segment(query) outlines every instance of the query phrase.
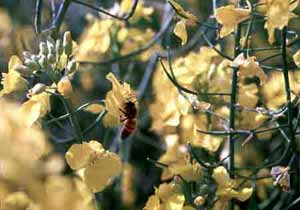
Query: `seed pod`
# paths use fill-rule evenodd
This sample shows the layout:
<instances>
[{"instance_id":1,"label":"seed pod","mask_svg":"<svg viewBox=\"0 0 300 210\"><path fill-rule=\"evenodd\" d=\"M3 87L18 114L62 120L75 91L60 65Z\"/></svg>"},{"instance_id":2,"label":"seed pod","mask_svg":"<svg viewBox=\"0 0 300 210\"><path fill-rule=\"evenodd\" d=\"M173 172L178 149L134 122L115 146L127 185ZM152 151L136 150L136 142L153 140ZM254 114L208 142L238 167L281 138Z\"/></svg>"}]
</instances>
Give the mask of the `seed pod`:
<instances>
[{"instance_id":1,"label":"seed pod","mask_svg":"<svg viewBox=\"0 0 300 210\"><path fill-rule=\"evenodd\" d=\"M39 60L39 63L42 68L47 68L48 63L47 58L45 55L42 55Z\"/></svg>"},{"instance_id":2,"label":"seed pod","mask_svg":"<svg viewBox=\"0 0 300 210\"><path fill-rule=\"evenodd\" d=\"M68 30L68 32L65 32L64 36L63 45L65 54L69 56L70 55L72 54L72 46L73 48L72 44L73 46L71 34Z\"/></svg>"},{"instance_id":3,"label":"seed pod","mask_svg":"<svg viewBox=\"0 0 300 210\"><path fill-rule=\"evenodd\" d=\"M68 62L66 69L68 73L69 74L70 74L76 71L77 69L77 62L74 60L70 60L72 61Z\"/></svg>"},{"instance_id":4,"label":"seed pod","mask_svg":"<svg viewBox=\"0 0 300 210\"><path fill-rule=\"evenodd\" d=\"M39 48L40 50L40 54L43 55L47 55L48 54L48 50L47 45L45 42L40 42Z\"/></svg>"},{"instance_id":5,"label":"seed pod","mask_svg":"<svg viewBox=\"0 0 300 210\"><path fill-rule=\"evenodd\" d=\"M41 83L37 83L34 87L30 89L27 95L27 97L30 97L34 95L39 94L45 91L47 86L46 85Z\"/></svg>"},{"instance_id":6,"label":"seed pod","mask_svg":"<svg viewBox=\"0 0 300 210\"><path fill-rule=\"evenodd\" d=\"M35 71L39 69L40 68L39 64L34 61L30 59L26 59L24 62L27 67L31 69L29 70Z\"/></svg>"},{"instance_id":7,"label":"seed pod","mask_svg":"<svg viewBox=\"0 0 300 210\"><path fill-rule=\"evenodd\" d=\"M28 67L24 65L16 65L15 67L14 65L14 70L21 74L21 75L25 77L29 77L32 73L31 69Z\"/></svg>"},{"instance_id":8,"label":"seed pod","mask_svg":"<svg viewBox=\"0 0 300 210\"><path fill-rule=\"evenodd\" d=\"M63 44L61 40L56 40L56 54L60 56L60 54L61 56L64 50Z\"/></svg>"},{"instance_id":9,"label":"seed pod","mask_svg":"<svg viewBox=\"0 0 300 210\"><path fill-rule=\"evenodd\" d=\"M60 81L58 82L57 87L58 92L62 95L66 97L71 97L73 93L73 90L71 82L67 76L63 76L65 77L62 77Z\"/></svg>"}]
</instances>

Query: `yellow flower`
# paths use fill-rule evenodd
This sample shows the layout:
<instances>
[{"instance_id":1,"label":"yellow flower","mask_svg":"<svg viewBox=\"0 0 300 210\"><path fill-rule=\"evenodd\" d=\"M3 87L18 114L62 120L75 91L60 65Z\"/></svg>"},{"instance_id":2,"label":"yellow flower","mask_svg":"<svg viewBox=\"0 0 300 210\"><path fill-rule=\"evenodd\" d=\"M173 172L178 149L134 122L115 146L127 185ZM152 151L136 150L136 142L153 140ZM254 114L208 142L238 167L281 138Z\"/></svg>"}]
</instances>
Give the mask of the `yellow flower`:
<instances>
[{"instance_id":1,"label":"yellow flower","mask_svg":"<svg viewBox=\"0 0 300 210\"><path fill-rule=\"evenodd\" d=\"M239 105L240 105L247 108L255 108L258 101L258 89L256 85L256 84L251 83L253 84L246 84L248 85L242 84L239 86L239 90L238 101Z\"/></svg>"},{"instance_id":2,"label":"yellow flower","mask_svg":"<svg viewBox=\"0 0 300 210\"><path fill-rule=\"evenodd\" d=\"M43 93L37 94L32 96L29 100L22 104L19 110L22 113L27 113L26 124L29 127L33 125L37 120L45 116L51 109L50 98L50 94L45 92L41 92Z\"/></svg>"},{"instance_id":3,"label":"yellow flower","mask_svg":"<svg viewBox=\"0 0 300 210\"><path fill-rule=\"evenodd\" d=\"M153 14L154 10L152 7L145 7L143 2L141 1L140 0L133 15L129 20L131 22L135 22L141 19L142 18L149 19L152 14ZM121 13L122 15L130 13L132 9L134 1L132 0L122 0L120 7Z\"/></svg>"},{"instance_id":4,"label":"yellow flower","mask_svg":"<svg viewBox=\"0 0 300 210\"><path fill-rule=\"evenodd\" d=\"M22 61L16 56L12 56L9 61L8 68L8 73L3 73L3 78L2 82L3 88L0 92L0 97L11 93L24 93L27 88L28 83L27 80L24 79L15 69L18 65L22 65Z\"/></svg>"},{"instance_id":5,"label":"yellow flower","mask_svg":"<svg viewBox=\"0 0 300 210\"><path fill-rule=\"evenodd\" d=\"M267 78L266 74L264 72L260 67L259 64L254 56L246 58L245 58L243 53L242 53L236 57L232 64L234 66L239 67L239 75L241 78L257 76L260 80L260 84L262 85L266 82Z\"/></svg>"},{"instance_id":6,"label":"yellow flower","mask_svg":"<svg viewBox=\"0 0 300 210\"><path fill-rule=\"evenodd\" d=\"M175 26L174 30L174 34L181 39L181 45L183 45L187 43L188 37L187 31L186 28L186 22L183 18L182 20L178 21Z\"/></svg>"},{"instance_id":7,"label":"yellow flower","mask_svg":"<svg viewBox=\"0 0 300 210\"><path fill-rule=\"evenodd\" d=\"M95 141L91 141L87 143L85 142L81 144L73 144L70 148L65 155L66 160L69 165L73 170L84 169L83 178L89 188L94 192L98 192L103 190L112 180L112 178L120 174L122 165L119 156L114 153L105 150L99 142Z\"/></svg>"},{"instance_id":8,"label":"yellow flower","mask_svg":"<svg viewBox=\"0 0 300 210\"><path fill-rule=\"evenodd\" d=\"M222 38L228 35L233 32L238 24L245 20L249 18L251 12L250 9L244 9L236 8L232 5L227 5L229 6L224 6L217 9L216 12L216 19L222 26L220 33L220 37Z\"/></svg>"},{"instance_id":9,"label":"yellow flower","mask_svg":"<svg viewBox=\"0 0 300 210\"><path fill-rule=\"evenodd\" d=\"M103 20L99 20L94 18L90 18L89 22L89 26L87 28L83 33L83 34L80 39L78 47L78 50L75 56L75 59L79 61L99 61L108 50L111 45L110 30L114 22L110 19Z\"/></svg>"},{"instance_id":10,"label":"yellow flower","mask_svg":"<svg viewBox=\"0 0 300 210\"><path fill-rule=\"evenodd\" d=\"M158 162L159 162L169 166L165 168L164 168L160 178L163 180L167 180L175 176L175 175L179 175L183 178L188 181L194 181L198 180L201 175L201 167L198 163L190 161L190 157L188 153L187 149L185 145L179 145L178 142L178 137L177 139L175 135L168 135L166 138L167 147L167 151L159 158Z\"/></svg>"},{"instance_id":11,"label":"yellow flower","mask_svg":"<svg viewBox=\"0 0 300 210\"><path fill-rule=\"evenodd\" d=\"M161 184L155 191L155 195L150 196L143 210L182 210L184 206L185 200L185 198L183 194L179 190L177 185L171 182L170 184L165 183Z\"/></svg>"},{"instance_id":12,"label":"yellow flower","mask_svg":"<svg viewBox=\"0 0 300 210\"><path fill-rule=\"evenodd\" d=\"M193 25L197 23L197 17L195 16L191 13L186 11L185 10L180 4L173 0L168 0L168 1L173 8L180 17L186 19L189 23Z\"/></svg>"},{"instance_id":13,"label":"yellow flower","mask_svg":"<svg viewBox=\"0 0 300 210\"><path fill-rule=\"evenodd\" d=\"M11 210L21 210L29 208L29 207L32 202L32 201L28 196L28 195L23 192L16 192L8 195L5 199L2 205L0 206L4 208L4 209Z\"/></svg>"},{"instance_id":14,"label":"yellow flower","mask_svg":"<svg viewBox=\"0 0 300 210\"><path fill-rule=\"evenodd\" d=\"M267 29L269 37L269 42L270 44L274 43L275 39L274 35L275 29L279 29L282 30L284 26L287 26L290 19L297 16L293 13L292 12L297 6L299 2L298 0L297 1L291 0L265 0L266 6L266 12L267 20L265 24L265 28ZM291 4L289 3L294 2Z\"/></svg>"},{"instance_id":15,"label":"yellow flower","mask_svg":"<svg viewBox=\"0 0 300 210\"><path fill-rule=\"evenodd\" d=\"M234 198L239 200L240 201L245 201L251 197L253 190L252 188L248 188L246 187L239 190L235 188L238 187L238 186L235 180L231 179L227 171L224 166L220 166L216 168L213 171L212 177L213 177L217 184L217 190L216 194L218 197L219 201L223 203L225 205L230 200Z\"/></svg>"},{"instance_id":16,"label":"yellow flower","mask_svg":"<svg viewBox=\"0 0 300 210\"><path fill-rule=\"evenodd\" d=\"M295 63L297 66L298 67L300 67L300 50L299 50L293 55L293 59Z\"/></svg>"},{"instance_id":17,"label":"yellow flower","mask_svg":"<svg viewBox=\"0 0 300 210\"><path fill-rule=\"evenodd\" d=\"M269 109L276 109L283 105L286 101L286 94L285 90L283 74L279 72L274 72L270 74L268 79L265 85L262 86L262 93L265 104ZM289 72L289 79L290 85L292 92L296 94L300 93L299 76L299 72ZM293 94L291 96L293 101L295 97L295 95Z\"/></svg>"},{"instance_id":18,"label":"yellow flower","mask_svg":"<svg viewBox=\"0 0 300 210\"><path fill-rule=\"evenodd\" d=\"M118 40L121 44L121 55L125 55L130 53L138 49L143 47L155 36L155 32L150 28L145 29L143 30L136 28L124 28L124 27L118 32L117 37L118 35ZM152 47L139 55L138 58L143 61L148 61L148 60L152 55L154 51L158 51L162 48L157 44Z\"/></svg>"},{"instance_id":19,"label":"yellow flower","mask_svg":"<svg viewBox=\"0 0 300 210\"><path fill-rule=\"evenodd\" d=\"M137 107L137 101L135 92L131 89L130 85L126 83L122 83L115 77L113 73L109 73L106 77L112 84L112 90L107 93L105 101L105 107L107 111L107 113L104 118L103 122L106 127L112 127L116 126L121 123L121 118L124 114L124 110L126 103L131 102L133 102Z\"/></svg>"}]
</instances>

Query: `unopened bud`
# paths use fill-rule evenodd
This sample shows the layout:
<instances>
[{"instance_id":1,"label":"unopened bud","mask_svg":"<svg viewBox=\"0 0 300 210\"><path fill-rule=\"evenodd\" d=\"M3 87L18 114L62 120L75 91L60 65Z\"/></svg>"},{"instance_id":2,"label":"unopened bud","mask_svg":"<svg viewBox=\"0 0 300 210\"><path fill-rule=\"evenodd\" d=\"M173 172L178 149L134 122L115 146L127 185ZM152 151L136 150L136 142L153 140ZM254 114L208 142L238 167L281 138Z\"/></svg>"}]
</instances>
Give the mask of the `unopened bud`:
<instances>
[{"instance_id":1,"label":"unopened bud","mask_svg":"<svg viewBox=\"0 0 300 210\"><path fill-rule=\"evenodd\" d=\"M70 31L66 32L65 32L64 36L63 43L64 50L66 55L68 55L68 56L72 54L72 48L73 46L72 39Z\"/></svg>"},{"instance_id":2,"label":"unopened bud","mask_svg":"<svg viewBox=\"0 0 300 210\"><path fill-rule=\"evenodd\" d=\"M200 206L204 204L206 199L204 199L206 198L202 196L198 196L194 199L194 203L196 206Z\"/></svg>"},{"instance_id":3,"label":"unopened bud","mask_svg":"<svg viewBox=\"0 0 300 210\"><path fill-rule=\"evenodd\" d=\"M39 69L40 68L39 64L34 61L30 59L26 59L24 62L26 66L32 70L33 71L35 71Z\"/></svg>"},{"instance_id":4,"label":"unopened bud","mask_svg":"<svg viewBox=\"0 0 300 210\"><path fill-rule=\"evenodd\" d=\"M31 69L28 67L24 65L16 65L14 68L14 70L21 74L21 75L25 77L29 77L32 73Z\"/></svg>"},{"instance_id":5,"label":"unopened bud","mask_svg":"<svg viewBox=\"0 0 300 210\"><path fill-rule=\"evenodd\" d=\"M71 82L67 76L63 76L65 77L62 77L60 81L58 82L57 87L58 92L62 95L66 97L70 97L73 93L73 90Z\"/></svg>"},{"instance_id":6,"label":"unopened bud","mask_svg":"<svg viewBox=\"0 0 300 210\"><path fill-rule=\"evenodd\" d=\"M44 55L42 55L39 60L39 63L42 68L46 68L48 64L47 57Z\"/></svg>"},{"instance_id":7,"label":"unopened bud","mask_svg":"<svg viewBox=\"0 0 300 210\"><path fill-rule=\"evenodd\" d=\"M59 40L56 40L56 54L60 56L60 54L61 56L64 50L63 44L61 40L57 39Z\"/></svg>"},{"instance_id":8,"label":"unopened bud","mask_svg":"<svg viewBox=\"0 0 300 210\"><path fill-rule=\"evenodd\" d=\"M47 58L49 63L51 64L55 63L56 59L55 55L53 54L48 54Z\"/></svg>"},{"instance_id":9,"label":"unopened bud","mask_svg":"<svg viewBox=\"0 0 300 210\"><path fill-rule=\"evenodd\" d=\"M66 67L68 74L70 74L76 71L77 69L77 62L75 60L71 60L69 63L68 61L67 68Z\"/></svg>"},{"instance_id":10,"label":"unopened bud","mask_svg":"<svg viewBox=\"0 0 300 210\"><path fill-rule=\"evenodd\" d=\"M54 43L50 42L52 41L47 40L48 54L54 54L55 52L55 48Z\"/></svg>"},{"instance_id":11,"label":"unopened bud","mask_svg":"<svg viewBox=\"0 0 300 210\"><path fill-rule=\"evenodd\" d=\"M40 60L39 56L35 55L32 55L30 59L37 63L39 63L39 58Z\"/></svg>"},{"instance_id":12,"label":"unopened bud","mask_svg":"<svg viewBox=\"0 0 300 210\"><path fill-rule=\"evenodd\" d=\"M47 86L46 85L41 83L37 83L32 89L30 89L27 95L27 97L30 97L34 95L39 94L45 91Z\"/></svg>"},{"instance_id":13,"label":"unopened bud","mask_svg":"<svg viewBox=\"0 0 300 210\"><path fill-rule=\"evenodd\" d=\"M47 45L45 42L41 42L39 46L41 56L42 55L47 55L48 54L48 50Z\"/></svg>"},{"instance_id":14,"label":"unopened bud","mask_svg":"<svg viewBox=\"0 0 300 210\"><path fill-rule=\"evenodd\" d=\"M31 59L32 54L29 52L28 51L24 51L23 54L24 59L26 60L27 59Z\"/></svg>"}]
</instances>

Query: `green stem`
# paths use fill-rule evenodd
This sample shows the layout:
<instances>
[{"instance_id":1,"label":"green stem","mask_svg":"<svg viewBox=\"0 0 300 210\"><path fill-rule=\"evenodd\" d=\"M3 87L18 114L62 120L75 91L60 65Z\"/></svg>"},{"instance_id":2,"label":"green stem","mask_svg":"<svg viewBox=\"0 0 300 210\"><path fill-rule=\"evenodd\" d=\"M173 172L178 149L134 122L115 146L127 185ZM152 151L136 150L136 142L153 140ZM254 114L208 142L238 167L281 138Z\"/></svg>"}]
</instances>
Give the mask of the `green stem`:
<instances>
[{"instance_id":1,"label":"green stem","mask_svg":"<svg viewBox=\"0 0 300 210\"><path fill-rule=\"evenodd\" d=\"M287 32L287 28L285 27L282 31L282 41L281 39L282 45L282 54L283 68L283 72L285 87L286 97L287 105L288 123L289 137L291 141L291 146L292 148L296 148L295 141L295 135L293 127L293 115L291 97L291 92L289 79L288 64L287 59L286 44L287 36L286 38Z\"/></svg>"},{"instance_id":2,"label":"green stem","mask_svg":"<svg viewBox=\"0 0 300 210\"><path fill-rule=\"evenodd\" d=\"M76 115L72 109L71 105L68 99L66 99L62 96L60 96L62 102L69 116L70 121L72 126L75 130L76 134L76 139L78 143L82 143L84 139L83 136L79 123L78 119Z\"/></svg>"},{"instance_id":3,"label":"green stem","mask_svg":"<svg viewBox=\"0 0 300 210\"><path fill-rule=\"evenodd\" d=\"M52 36L53 38L57 38L58 36L59 31L63 21L66 13L72 1L73 0L63 0L63 1L60 6L59 9L58 13L54 21L53 20L52 26L54 30L53 29Z\"/></svg>"},{"instance_id":4,"label":"green stem","mask_svg":"<svg viewBox=\"0 0 300 210\"><path fill-rule=\"evenodd\" d=\"M234 131L235 127L235 120L236 106L237 98L238 78L238 67L233 67L231 85L230 109L229 120L229 129ZM229 155L228 168L230 176L230 178L234 178L234 173L235 163L234 165L235 159L235 148L233 135L231 132L228 137L229 149ZM235 33L235 42L234 57L237 57L240 53L240 46L241 28L240 24L239 24ZM230 199L229 206L229 210L234 210L234 201ZM238 4L240 3L238 0Z\"/></svg>"}]
</instances>

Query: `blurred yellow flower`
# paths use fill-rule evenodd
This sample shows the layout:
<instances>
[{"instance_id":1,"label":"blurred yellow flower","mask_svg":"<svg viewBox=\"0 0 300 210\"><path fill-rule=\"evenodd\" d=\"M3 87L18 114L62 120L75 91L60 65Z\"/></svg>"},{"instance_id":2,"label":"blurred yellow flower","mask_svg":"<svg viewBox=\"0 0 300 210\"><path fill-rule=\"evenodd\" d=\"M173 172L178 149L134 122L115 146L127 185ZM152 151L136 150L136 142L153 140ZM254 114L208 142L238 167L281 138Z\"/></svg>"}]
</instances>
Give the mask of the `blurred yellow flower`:
<instances>
[{"instance_id":1,"label":"blurred yellow flower","mask_svg":"<svg viewBox=\"0 0 300 210\"><path fill-rule=\"evenodd\" d=\"M235 189L239 186L238 185L235 180L231 179L225 167L221 166L218 167L213 170L212 178L213 177L217 184L217 190L216 194L218 198L218 202L216 203L222 203L221 205L228 206L228 201L232 199L237 199L242 202L245 201L251 197L253 190L252 188L245 187L241 189ZM216 205L220 205L220 204L214 204Z\"/></svg>"},{"instance_id":2,"label":"blurred yellow flower","mask_svg":"<svg viewBox=\"0 0 300 210\"><path fill-rule=\"evenodd\" d=\"M103 56L109 49L111 44L110 29L111 28L113 24L113 20L109 19L102 20L91 17L90 16L89 20L89 24L81 36L80 39L78 46L78 50L75 56L75 59L79 61L100 61Z\"/></svg>"},{"instance_id":3,"label":"blurred yellow flower","mask_svg":"<svg viewBox=\"0 0 300 210\"><path fill-rule=\"evenodd\" d=\"M66 160L70 167L75 170L84 169L83 178L88 187L94 192L98 192L103 190L112 180L116 176L120 174L122 165L119 156L114 153L104 150L101 144L97 141L91 141L87 143L85 142L81 144L73 144L69 149L65 155Z\"/></svg>"},{"instance_id":4,"label":"blurred yellow flower","mask_svg":"<svg viewBox=\"0 0 300 210\"><path fill-rule=\"evenodd\" d=\"M142 18L149 19L152 14L153 14L154 10L152 7L147 7L145 6L143 1L139 1L137 5L136 9L133 15L129 20L131 22L135 22L141 19ZM121 15L128 14L130 13L133 7L134 0L122 0L120 7Z\"/></svg>"},{"instance_id":5,"label":"blurred yellow flower","mask_svg":"<svg viewBox=\"0 0 300 210\"><path fill-rule=\"evenodd\" d=\"M265 28L267 29L269 37L269 40L268 38L270 44L274 43L275 39L274 35L275 29L279 29L282 30L284 26L287 26L290 19L294 17L299 17L292 13L292 11L297 8L299 1L299 0L293 1L295 0L264 0L266 1L262 1L266 4L266 18L267 20L265 24Z\"/></svg>"},{"instance_id":6,"label":"blurred yellow flower","mask_svg":"<svg viewBox=\"0 0 300 210\"><path fill-rule=\"evenodd\" d=\"M175 135L168 135L167 137L166 135L167 151L159 158L158 162L159 162L168 166L162 170L161 179L164 180L168 180L175 176L175 175L179 175L183 178L188 181L197 181L201 175L201 167L198 163L190 161L190 156L185 145L180 145L178 142L178 137L177 139Z\"/></svg>"},{"instance_id":7,"label":"blurred yellow flower","mask_svg":"<svg viewBox=\"0 0 300 210\"><path fill-rule=\"evenodd\" d=\"M262 91L263 99L267 108L275 110L282 106L286 101L286 93L285 89L284 82L283 74L279 72L272 72L268 77L266 84L262 86ZM300 75L299 72L295 71L296 72L289 72L289 78L290 86L292 91L291 95L292 101L295 97L296 96L292 93L299 94L300 90L300 86L299 79Z\"/></svg>"},{"instance_id":8,"label":"blurred yellow flower","mask_svg":"<svg viewBox=\"0 0 300 210\"><path fill-rule=\"evenodd\" d=\"M29 100L22 104L19 110L22 113L27 113L26 124L29 127L33 125L37 120L45 116L51 109L50 98L50 94L45 92L41 92L43 93L36 94L32 96Z\"/></svg>"},{"instance_id":9,"label":"blurred yellow flower","mask_svg":"<svg viewBox=\"0 0 300 210\"><path fill-rule=\"evenodd\" d=\"M239 67L239 75L242 79L246 77L251 77L256 76L260 79L260 83L261 85L265 83L267 79L267 77L262 68L260 68L259 64L256 60L256 57L252 56L252 57L245 58L244 54L242 53L235 58L235 59L232 64L234 66Z\"/></svg>"},{"instance_id":10,"label":"blurred yellow flower","mask_svg":"<svg viewBox=\"0 0 300 210\"><path fill-rule=\"evenodd\" d=\"M216 19L222 26L220 33L220 37L222 38L228 35L234 31L238 24L247 19L250 17L251 11L252 10L248 9L235 8L234 5L227 5L229 6L224 6L217 9L216 12Z\"/></svg>"},{"instance_id":11,"label":"blurred yellow flower","mask_svg":"<svg viewBox=\"0 0 300 210\"><path fill-rule=\"evenodd\" d=\"M182 18L186 19L189 23L190 24L195 25L197 22L197 17L191 13L185 10L180 4L173 0L168 0L168 1L175 11L177 15L178 15Z\"/></svg>"},{"instance_id":12,"label":"blurred yellow flower","mask_svg":"<svg viewBox=\"0 0 300 210\"><path fill-rule=\"evenodd\" d=\"M155 195L150 196L143 210L182 210L184 206L185 201L185 197L184 196L176 184L171 182L172 183L164 183L159 186L155 191Z\"/></svg>"},{"instance_id":13,"label":"blurred yellow flower","mask_svg":"<svg viewBox=\"0 0 300 210\"><path fill-rule=\"evenodd\" d=\"M15 69L18 65L22 65L22 61L16 56L12 56L9 61L8 68L8 73L3 73L3 78L2 82L3 88L0 92L0 97L11 93L19 93L23 94L27 88L28 83L27 80L22 77Z\"/></svg>"}]
</instances>

